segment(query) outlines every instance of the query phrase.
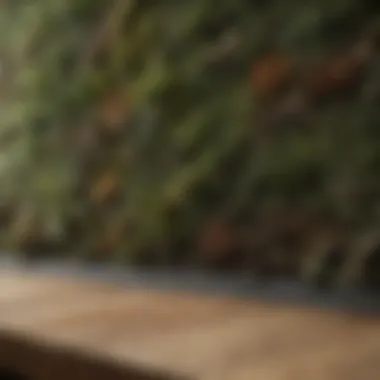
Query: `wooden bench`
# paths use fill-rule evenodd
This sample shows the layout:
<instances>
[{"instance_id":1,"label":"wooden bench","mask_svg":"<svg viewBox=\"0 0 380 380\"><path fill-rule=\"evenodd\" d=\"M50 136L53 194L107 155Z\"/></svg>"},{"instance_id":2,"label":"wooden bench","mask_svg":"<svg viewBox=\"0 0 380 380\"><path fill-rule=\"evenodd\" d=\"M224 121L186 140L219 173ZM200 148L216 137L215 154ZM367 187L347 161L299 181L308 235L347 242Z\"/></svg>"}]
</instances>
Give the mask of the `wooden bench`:
<instances>
[{"instance_id":1,"label":"wooden bench","mask_svg":"<svg viewBox=\"0 0 380 380\"><path fill-rule=\"evenodd\" d=\"M2 271L0 275L0 369L17 372L32 380L89 379L137 379L252 380L380 380L380 319L353 315L344 312L297 308L271 303L195 294L133 289L128 287L81 280L72 277L30 274L13 271Z\"/></svg>"}]
</instances>

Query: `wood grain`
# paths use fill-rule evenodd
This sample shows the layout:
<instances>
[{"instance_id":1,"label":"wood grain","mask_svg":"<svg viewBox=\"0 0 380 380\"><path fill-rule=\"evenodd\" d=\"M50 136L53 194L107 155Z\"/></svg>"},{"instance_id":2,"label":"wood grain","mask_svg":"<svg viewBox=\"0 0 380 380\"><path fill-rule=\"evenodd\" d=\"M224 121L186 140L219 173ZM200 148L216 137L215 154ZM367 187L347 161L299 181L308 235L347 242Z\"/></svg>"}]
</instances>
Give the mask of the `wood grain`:
<instances>
[{"instance_id":1,"label":"wood grain","mask_svg":"<svg viewBox=\"0 0 380 380\"><path fill-rule=\"evenodd\" d=\"M115 285L92 283L71 278L1 272L0 283L0 362L0 366L16 366L33 373L36 380L67 378L134 379L184 378L206 380L250 380L254 379L277 380L298 379L321 380L380 380L380 319L356 316L341 312L286 307L267 303L171 292L138 290ZM114 370L99 370L100 362ZM79 356L84 358L81 365L73 365ZM88 375L83 368L91 368L97 373Z\"/></svg>"}]
</instances>

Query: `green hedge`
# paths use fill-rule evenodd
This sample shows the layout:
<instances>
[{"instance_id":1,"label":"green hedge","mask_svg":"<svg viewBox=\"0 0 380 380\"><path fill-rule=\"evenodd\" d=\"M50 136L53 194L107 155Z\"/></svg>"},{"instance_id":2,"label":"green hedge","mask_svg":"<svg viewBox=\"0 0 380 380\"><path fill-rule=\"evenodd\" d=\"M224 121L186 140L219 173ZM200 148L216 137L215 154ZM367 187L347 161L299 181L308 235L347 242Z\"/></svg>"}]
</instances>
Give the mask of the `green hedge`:
<instances>
[{"instance_id":1,"label":"green hedge","mask_svg":"<svg viewBox=\"0 0 380 380\"><path fill-rule=\"evenodd\" d=\"M375 266L380 210L380 170L379 127L380 71L378 47L379 7L375 1L343 0L324 1L172 0L147 1L43 0L33 2L10 2L2 5L3 89L1 132L5 142L2 197L4 222L4 246L34 255L60 252L88 259L117 260L133 264L180 264L251 270L262 273L300 276L306 279L329 273L340 284L356 283L361 279L377 280Z\"/></svg>"}]
</instances>

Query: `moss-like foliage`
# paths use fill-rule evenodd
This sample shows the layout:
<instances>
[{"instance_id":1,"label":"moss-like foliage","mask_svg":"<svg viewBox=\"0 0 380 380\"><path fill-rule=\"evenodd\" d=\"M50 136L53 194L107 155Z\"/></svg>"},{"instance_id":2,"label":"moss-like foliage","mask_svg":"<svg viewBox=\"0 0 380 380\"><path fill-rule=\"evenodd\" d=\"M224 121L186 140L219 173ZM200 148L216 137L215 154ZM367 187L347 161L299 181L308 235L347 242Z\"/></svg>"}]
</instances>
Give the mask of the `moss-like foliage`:
<instances>
[{"instance_id":1,"label":"moss-like foliage","mask_svg":"<svg viewBox=\"0 0 380 380\"><path fill-rule=\"evenodd\" d=\"M203 265L221 268L250 269L257 272L314 278L322 273L340 284L357 283L361 278L376 283L380 270L375 271L380 222L380 123L379 4L368 0L269 1L227 0L114 0L38 0L31 2L13 1L2 4L2 111L0 139L4 139L2 174L7 185L1 189L4 208L4 245L31 253L63 251L90 259L121 260L129 263Z\"/></svg>"}]
</instances>

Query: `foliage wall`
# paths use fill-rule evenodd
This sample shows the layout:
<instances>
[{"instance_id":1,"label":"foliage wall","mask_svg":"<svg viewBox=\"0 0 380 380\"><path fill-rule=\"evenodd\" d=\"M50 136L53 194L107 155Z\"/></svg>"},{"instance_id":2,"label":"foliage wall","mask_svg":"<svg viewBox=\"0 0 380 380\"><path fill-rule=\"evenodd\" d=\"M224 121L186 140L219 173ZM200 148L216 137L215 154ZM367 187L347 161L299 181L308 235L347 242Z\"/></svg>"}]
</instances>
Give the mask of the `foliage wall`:
<instances>
[{"instance_id":1,"label":"foliage wall","mask_svg":"<svg viewBox=\"0 0 380 380\"><path fill-rule=\"evenodd\" d=\"M60 254L95 260L116 260L130 264L159 265L193 265L224 269L247 269L260 274L288 275L333 282L339 285L380 282L378 243L380 220L380 101L379 2L367 0L254 1L250 0L58 0L10 1L2 3L0 44L1 78L0 156L2 244L7 249L25 252L30 256Z\"/></svg>"}]
</instances>

